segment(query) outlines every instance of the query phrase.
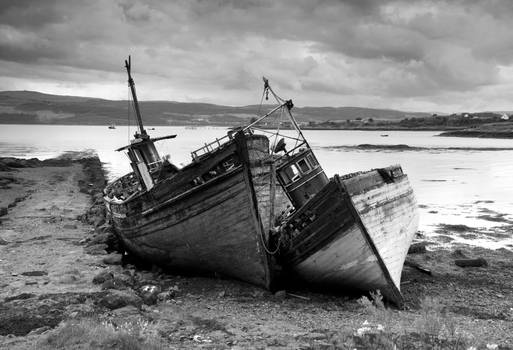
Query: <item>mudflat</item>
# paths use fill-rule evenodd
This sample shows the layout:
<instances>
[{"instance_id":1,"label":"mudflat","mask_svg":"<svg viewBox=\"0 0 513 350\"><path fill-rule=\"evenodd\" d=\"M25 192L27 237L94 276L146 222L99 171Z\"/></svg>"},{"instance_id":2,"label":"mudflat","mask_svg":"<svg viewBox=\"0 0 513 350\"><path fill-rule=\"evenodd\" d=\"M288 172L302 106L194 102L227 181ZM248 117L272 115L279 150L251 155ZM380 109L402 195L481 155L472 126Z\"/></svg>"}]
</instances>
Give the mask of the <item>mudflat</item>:
<instances>
[{"instance_id":1,"label":"mudflat","mask_svg":"<svg viewBox=\"0 0 513 350\"><path fill-rule=\"evenodd\" d=\"M140 263L119 252L119 244L105 218L100 194L105 182L98 158L80 158L76 156L49 161L0 159L0 349L180 349L184 348L237 349L316 349L391 348L412 349L430 347L440 349L513 349L513 252L509 249L491 250L464 244L447 244L455 237L477 233L462 225L442 226L437 237L418 236L404 267L401 287L405 300L405 308L400 310L382 300L379 293L351 296L311 290L302 284L283 284L280 290L271 292L219 276L183 276ZM500 231L501 235L513 235L513 228L507 227ZM469 266L459 266L457 261L468 262Z\"/></svg>"}]
</instances>

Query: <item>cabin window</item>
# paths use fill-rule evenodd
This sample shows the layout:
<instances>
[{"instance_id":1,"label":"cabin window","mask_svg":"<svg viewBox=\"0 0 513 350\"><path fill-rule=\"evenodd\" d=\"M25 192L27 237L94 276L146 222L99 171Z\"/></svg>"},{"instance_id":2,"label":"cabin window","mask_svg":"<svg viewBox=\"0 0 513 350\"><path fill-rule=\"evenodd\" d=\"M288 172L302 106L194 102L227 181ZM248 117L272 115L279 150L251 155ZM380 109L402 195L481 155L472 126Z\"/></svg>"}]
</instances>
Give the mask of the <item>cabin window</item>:
<instances>
[{"instance_id":1,"label":"cabin window","mask_svg":"<svg viewBox=\"0 0 513 350\"><path fill-rule=\"evenodd\" d=\"M301 159L301 160L297 162L297 164L302 173L305 173L309 171L310 170L310 166L309 165L306 161L305 159Z\"/></svg>"},{"instance_id":2,"label":"cabin window","mask_svg":"<svg viewBox=\"0 0 513 350\"><path fill-rule=\"evenodd\" d=\"M309 154L308 153L307 158L312 167L314 168L319 165L318 164L318 163L314 156L311 154Z\"/></svg>"},{"instance_id":3,"label":"cabin window","mask_svg":"<svg viewBox=\"0 0 513 350\"><path fill-rule=\"evenodd\" d=\"M300 178L300 173L296 165L292 164L286 168L282 171L281 172L282 179L284 180L285 184L287 184L291 182L293 182Z\"/></svg>"}]
</instances>

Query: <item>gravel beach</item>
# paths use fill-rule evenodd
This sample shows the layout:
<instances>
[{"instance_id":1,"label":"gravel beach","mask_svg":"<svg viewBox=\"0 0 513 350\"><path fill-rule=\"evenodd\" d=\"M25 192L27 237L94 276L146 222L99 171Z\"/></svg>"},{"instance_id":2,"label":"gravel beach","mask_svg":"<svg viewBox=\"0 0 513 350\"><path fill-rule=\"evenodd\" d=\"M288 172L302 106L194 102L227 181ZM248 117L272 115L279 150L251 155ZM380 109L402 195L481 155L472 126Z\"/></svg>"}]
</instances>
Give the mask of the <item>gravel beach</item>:
<instances>
[{"instance_id":1,"label":"gravel beach","mask_svg":"<svg viewBox=\"0 0 513 350\"><path fill-rule=\"evenodd\" d=\"M334 295L326 291L313 291L302 285L294 285L273 293L241 282L224 279L220 276L181 276L130 260L129 256L119 254L115 236L105 219L101 193L106 181L98 158L74 155L46 161L0 158L0 337L0 349L115 349L192 348L227 349L306 349L393 348L412 349L430 346L439 349L513 349L513 251L505 248L492 250L460 243L448 244L460 236L499 235L512 237L513 225L494 231L479 232L457 225L440 225L439 236L429 237L418 234L403 271L401 288L406 302L403 310L384 304L379 295L353 296ZM472 266L459 266L457 261L472 262ZM133 347L125 347L129 339Z\"/></svg>"}]
</instances>

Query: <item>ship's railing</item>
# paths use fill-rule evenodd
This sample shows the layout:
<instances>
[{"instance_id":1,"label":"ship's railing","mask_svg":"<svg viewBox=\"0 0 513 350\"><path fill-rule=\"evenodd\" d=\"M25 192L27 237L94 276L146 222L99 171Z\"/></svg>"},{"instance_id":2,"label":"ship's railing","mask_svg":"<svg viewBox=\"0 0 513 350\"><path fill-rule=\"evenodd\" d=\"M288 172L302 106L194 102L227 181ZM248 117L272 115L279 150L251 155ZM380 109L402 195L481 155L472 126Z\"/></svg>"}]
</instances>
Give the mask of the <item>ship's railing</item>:
<instances>
[{"instance_id":1,"label":"ship's railing","mask_svg":"<svg viewBox=\"0 0 513 350\"><path fill-rule=\"evenodd\" d=\"M213 152L219 149L230 139L230 138L229 134L219 139L217 137L214 142L208 143L204 143L206 144L202 147L192 152L191 151L192 160L196 160L202 156Z\"/></svg>"}]
</instances>

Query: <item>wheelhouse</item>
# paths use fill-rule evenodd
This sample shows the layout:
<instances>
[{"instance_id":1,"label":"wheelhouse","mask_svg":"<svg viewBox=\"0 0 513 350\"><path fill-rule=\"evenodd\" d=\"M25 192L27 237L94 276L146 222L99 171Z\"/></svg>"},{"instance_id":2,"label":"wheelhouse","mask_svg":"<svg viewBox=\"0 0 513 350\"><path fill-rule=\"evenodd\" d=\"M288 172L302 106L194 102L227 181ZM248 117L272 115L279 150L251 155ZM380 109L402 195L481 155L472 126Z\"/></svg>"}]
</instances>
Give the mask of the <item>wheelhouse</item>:
<instances>
[{"instance_id":1,"label":"wheelhouse","mask_svg":"<svg viewBox=\"0 0 513 350\"><path fill-rule=\"evenodd\" d=\"M277 170L278 176L278 180L293 204L296 208L301 206L319 191L328 183L328 179L322 168L318 162L310 148L304 148L292 156L285 158L282 164L280 164Z\"/></svg>"}]
</instances>

